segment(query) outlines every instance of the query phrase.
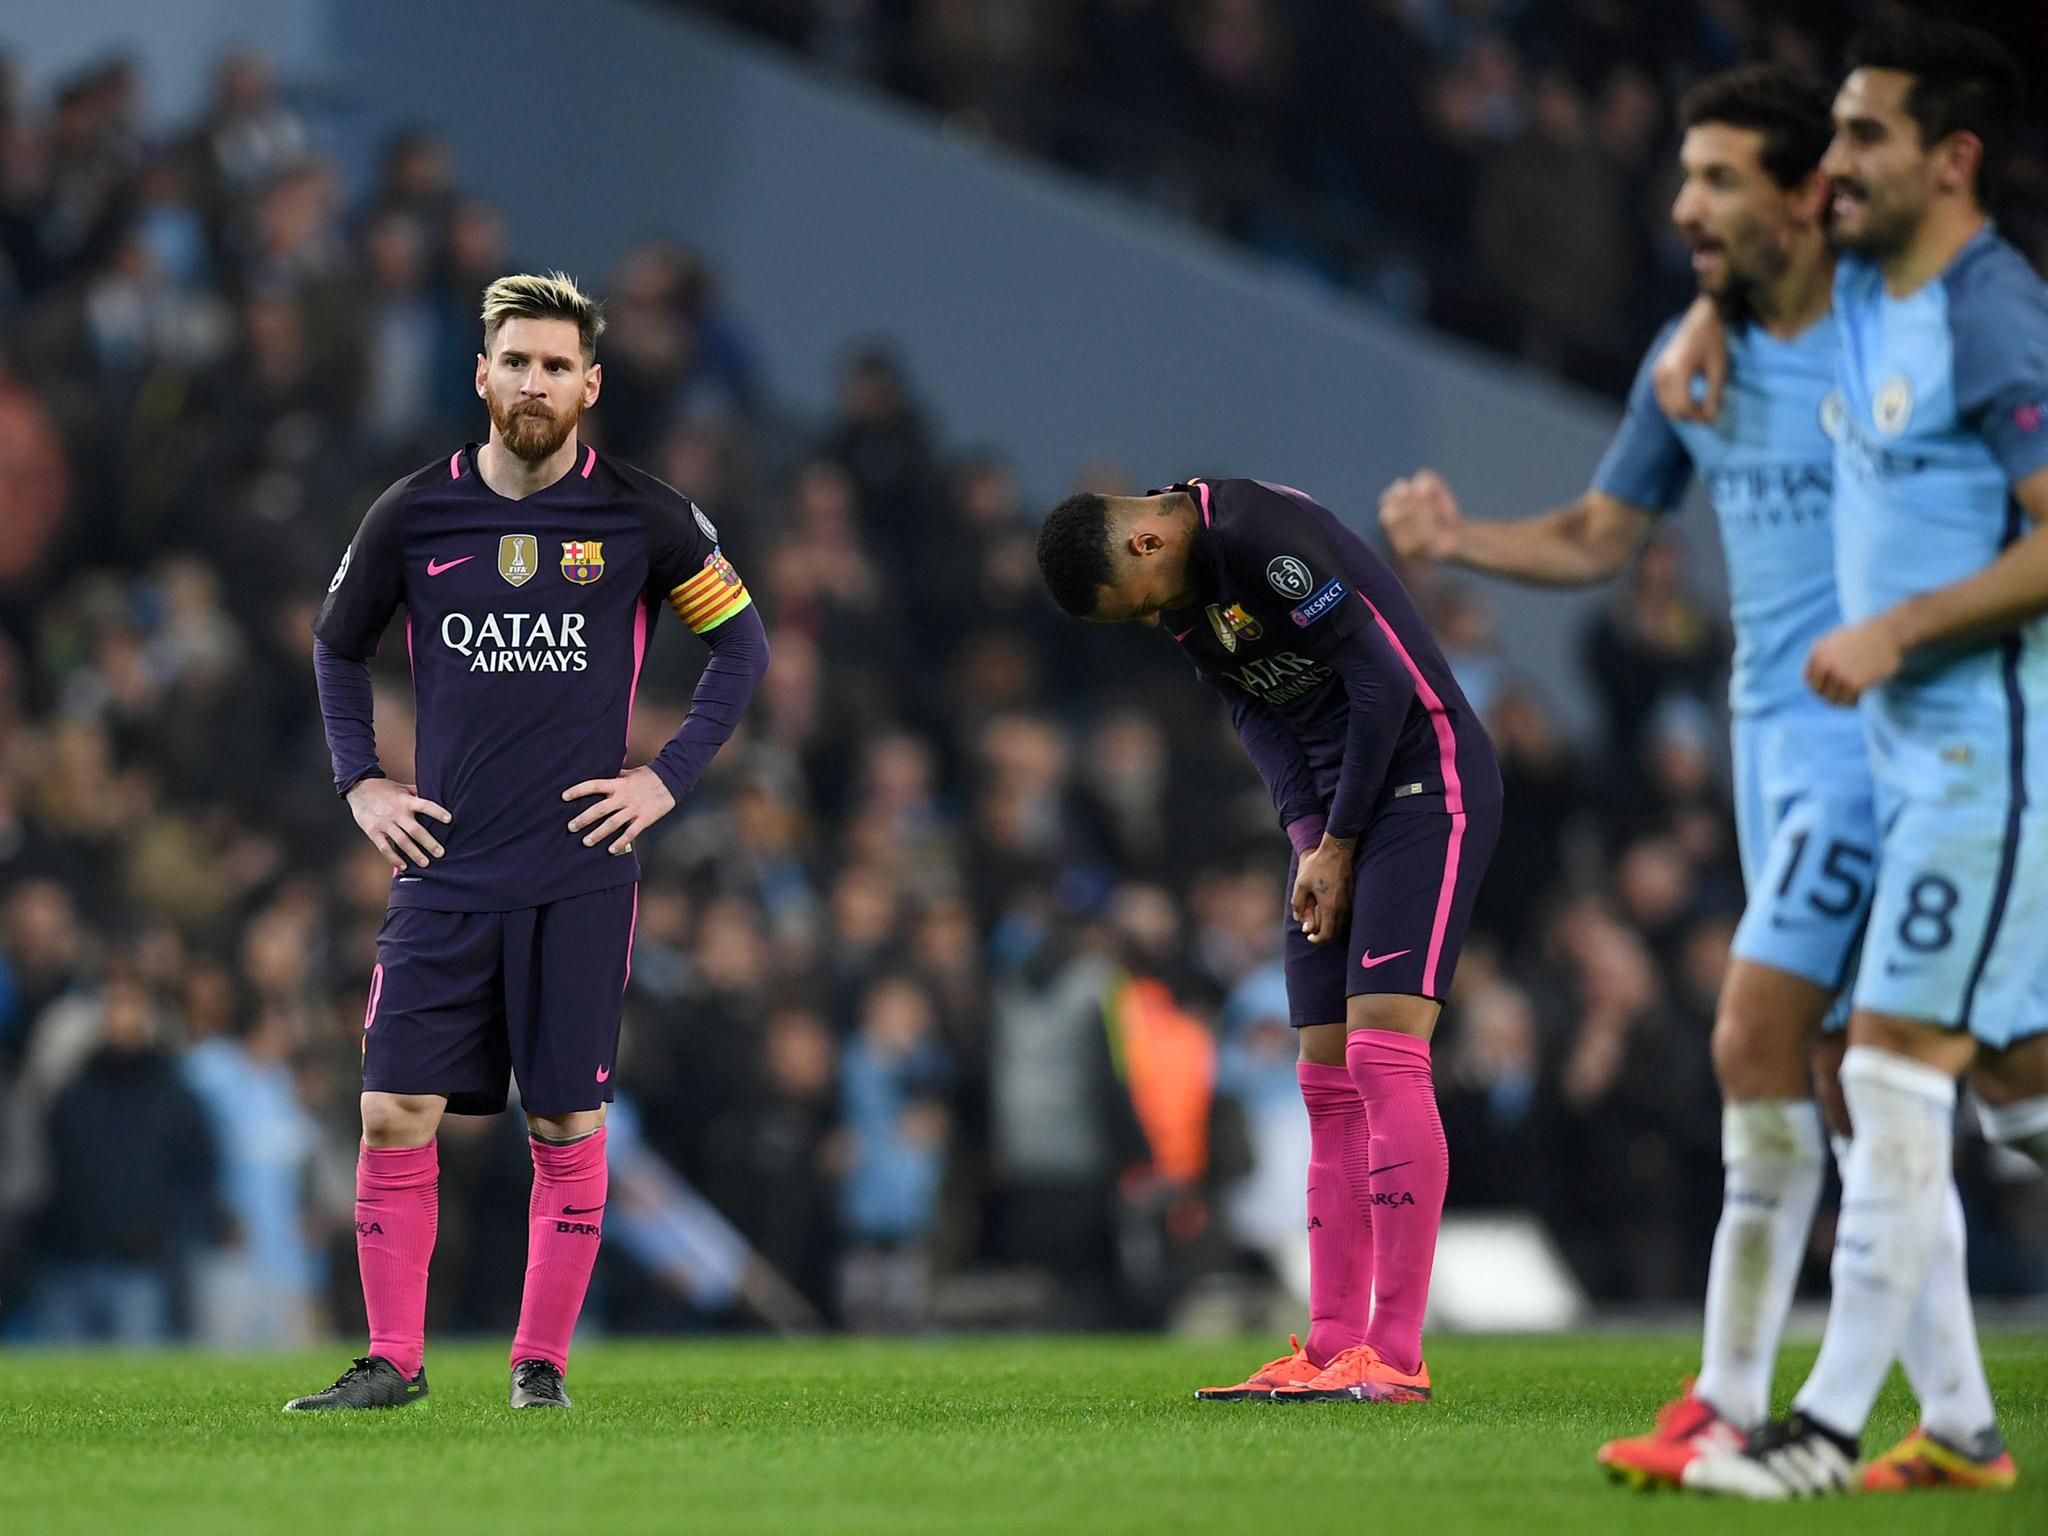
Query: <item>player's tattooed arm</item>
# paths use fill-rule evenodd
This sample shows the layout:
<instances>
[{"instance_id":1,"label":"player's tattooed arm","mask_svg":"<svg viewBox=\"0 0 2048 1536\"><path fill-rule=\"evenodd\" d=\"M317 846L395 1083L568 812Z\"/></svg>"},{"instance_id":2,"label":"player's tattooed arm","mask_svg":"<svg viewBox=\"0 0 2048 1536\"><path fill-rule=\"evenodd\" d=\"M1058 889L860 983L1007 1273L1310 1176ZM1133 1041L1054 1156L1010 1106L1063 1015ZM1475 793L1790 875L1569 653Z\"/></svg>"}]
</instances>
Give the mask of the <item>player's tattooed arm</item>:
<instances>
[{"instance_id":1,"label":"player's tattooed arm","mask_svg":"<svg viewBox=\"0 0 2048 1536\"><path fill-rule=\"evenodd\" d=\"M1982 642L2011 631L2048 610L2048 468L2042 468L2014 486L2014 496L2034 526L1988 565L1966 578L1905 600L1863 621L1839 627L1818 639L1809 656L1804 674L1810 687L1829 702L1846 705L1895 676L1911 652L1930 645Z\"/></svg>"},{"instance_id":2,"label":"player's tattooed arm","mask_svg":"<svg viewBox=\"0 0 2048 1536\"><path fill-rule=\"evenodd\" d=\"M1380 497L1380 521L1395 554L1407 561L1455 563L1477 570L1543 585L1580 586L1607 580L1620 572L1639 549L1654 525L1654 513L1597 490L1589 490L1573 503L1526 518L1508 521L1466 519L1445 480L1426 469L1392 483Z\"/></svg>"},{"instance_id":3,"label":"player's tattooed arm","mask_svg":"<svg viewBox=\"0 0 2048 1536\"><path fill-rule=\"evenodd\" d=\"M423 817L452 825L452 814L443 807L418 795L416 786L400 785L380 775L363 778L348 791L346 798L356 822L377 850L397 868L409 863L425 869L432 858L442 856L446 850L429 829Z\"/></svg>"},{"instance_id":4,"label":"player's tattooed arm","mask_svg":"<svg viewBox=\"0 0 2048 1536\"><path fill-rule=\"evenodd\" d=\"M1726 328L1711 300L1697 297L1655 363L1652 375L1659 405L1673 420L1690 420L1710 424L1717 419L1730 369ZM1695 380L1703 381L1704 389L1695 397Z\"/></svg>"}]
</instances>

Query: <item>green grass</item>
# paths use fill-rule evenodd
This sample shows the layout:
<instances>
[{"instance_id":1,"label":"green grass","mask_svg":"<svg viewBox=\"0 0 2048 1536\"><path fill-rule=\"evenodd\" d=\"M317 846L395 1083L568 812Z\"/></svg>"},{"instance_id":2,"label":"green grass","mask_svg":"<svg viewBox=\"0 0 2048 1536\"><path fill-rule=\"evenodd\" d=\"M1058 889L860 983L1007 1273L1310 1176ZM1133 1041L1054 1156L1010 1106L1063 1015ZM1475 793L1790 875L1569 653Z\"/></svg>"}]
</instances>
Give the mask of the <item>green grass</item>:
<instances>
[{"instance_id":1,"label":"green grass","mask_svg":"<svg viewBox=\"0 0 2048 1536\"><path fill-rule=\"evenodd\" d=\"M2023 1482L2009 1497L1920 1494L1774 1509L1627 1492L1604 1483L1590 1457L1603 1437L1639 1430L1696 1353L1689 1336L1602 1335L1533 1340L1434 1339L1435 1403L1417 1407L1195 1405L1192 1386L1236 1377L1271 1351L1268 1342L1056 1338L928 1343L609 1343L578 1351L573 1414L510 1414L501 1346L436 1346L429 1357L433 1396L421 1406L376 1415L283 1416L281 1400L332 1379L341 1352L294 1358L0 1354L0 1529L37 1535L364 1531L713 1532L1333 1532L1441 1536L1477 1531L1618 1533L2048 1531L2048 1335L1995 1335L1986 1346ZM1895 1377L1866 1441L1874 1450L1910 1427L1910 1404ZM1789 1351L1778 1381L1789 1392L1810 1359L1811 1348Z\"/></svg>"}]
</instances>

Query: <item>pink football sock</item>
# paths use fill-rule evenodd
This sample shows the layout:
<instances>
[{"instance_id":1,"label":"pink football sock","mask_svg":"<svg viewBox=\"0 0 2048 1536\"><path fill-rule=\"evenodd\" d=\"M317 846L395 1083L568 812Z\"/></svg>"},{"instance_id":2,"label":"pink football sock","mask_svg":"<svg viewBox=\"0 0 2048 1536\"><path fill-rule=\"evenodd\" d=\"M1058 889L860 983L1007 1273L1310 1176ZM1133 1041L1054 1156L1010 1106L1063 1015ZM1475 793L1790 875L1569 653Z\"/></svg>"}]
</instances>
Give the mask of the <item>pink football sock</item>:
<instances>
[{"instance_id":1,"label":"pink football sock","mask_svg":"<svg viewBox=\"0 0 2048 1536\"><path fill-rule=\"evenodd\" d=\"M1307 1198L1311 1324L1305 1347L1309 1360L1320 1368L1341 1350L1362 1342L1370 1309L1373 1266L1371 1210L1364 1179L1369 1151L1366 1113L1347 1068L1299 1061L1296 1072L1310 1121L1311 1149L1307 1175Z\"/></svg>"},{"instance_id":2,"label":"pink football sock","mask_svg":"<svg viewBox=\"0 0 2048 1536\"><path fill-rule=\"evenodd\" d=\"M583 1304L600 1243L608 1183L605 1130L601 1125L595 1133L565 1144L530 1137L534 1174L529 1210L529 1256L519 1323L512 1348L510 1362L541 1358L566 1373L572 1335Z\"/></svg>"},{"instance_id":3,"label":"pink football sock","mask_svg":"<svg viewBox=\"0 0 2048 1536\"><path fill-rule=\"evenodd\" d=\"M1347 1038L1347 1065L1370 1120L1370 1196L1373 1219L1376 1294L1366 1342L1397 1370L1415 1371L1422 1362L1421 1339L1426 1303L1447 1181L1448 1157L1432 1081L1429 1043L1391 1030L1355 1030Z\"/></svg>"},{"instance_id":4,"label":"pink football sock","mask_svg":"<svg viewBox=\"0 0 2048 1536\"><path fill-rule=\"evenodd\" d=\"M360 1148L355 1213L359 1266L368 1319L369 1354L387 1359L409 1379L422 1370L428 1273L438 1222L438 1146L431 1142L419 1148Z\"/></svg>"}]
</instances>

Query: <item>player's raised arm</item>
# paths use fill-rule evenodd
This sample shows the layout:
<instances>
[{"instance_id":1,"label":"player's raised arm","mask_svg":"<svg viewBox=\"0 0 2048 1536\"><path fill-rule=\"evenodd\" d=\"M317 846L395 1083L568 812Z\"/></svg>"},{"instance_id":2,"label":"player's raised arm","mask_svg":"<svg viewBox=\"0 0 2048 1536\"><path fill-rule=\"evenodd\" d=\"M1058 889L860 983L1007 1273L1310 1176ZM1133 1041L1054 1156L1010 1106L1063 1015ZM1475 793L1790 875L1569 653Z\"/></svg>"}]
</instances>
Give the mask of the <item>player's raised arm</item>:
<instances>
[{"instance_id":1,"label":"player's raised arm","mask_svg":"<svg viewBox=\"0 0 2048 1536\"><path fill-rule=\"evenodd\" d=\"M636 838L687 796L717 752L732 735L769 665L768 638L744 582L719 548L711 521L676 491L660 486L649 510L650 586L712 651L695 689L690 711L670 741L648 766L623 770L616 778L584 781L563 791L564 801L596 798L567 824L589 847L605 841L614 855L630 852Z\"/></svg>"},{"instance_id":2,"label":"player's raised arm","mask_svg":"<svg viewBox=\"0 0 2048 1536\"><path fill-rule=\"evenodd\" d=\"M337 792L344 796L359 827L381 854L395 865L423 867L445 851L421 818L453 822L448 810L385 778L376 750L372 685L367 662L404 597L399 540L405 482L399 482L373 504L339 565L315 624L315 679Z\"/></svg>"},{"instance_id":3,"label":"player's raised arm","mask_svg":"<svg viewBox=\"0 0 2048 1536\"><path fill-rule=\"evenodd\" d=\"M1573 502L1523 519L1497 521L1465 518L1447 484L1434 471L1424 470L1393 482L1380 497L1380 520L1394 552L1404 561L1449 563L1534 584L1574 587L1596 584L1616 576L1639 550L1653 528L1655 513L1594 488Z\"/></svg>"},{"instance_id":4,"label":"player's raised arm","mask_svg":"<svg viewBox=\"0 0 2048 1536\"><path fill-rule=\"evenodd\" d=\"M1391 484L1380 498L1380 520L1393 549L1403 560L1452 563L1530 583L1570 587L1591 585L1615 577L1643 546L1658 516L1676 510L1694 471L1690 455L1658 400L1652 377L1658 347L1654 343L1633 381L1623 419L1587 491L1574 502L1524 519L1497 521L1465 518L1447 483L1427 468Z\"/></svg>"}]
</instances>

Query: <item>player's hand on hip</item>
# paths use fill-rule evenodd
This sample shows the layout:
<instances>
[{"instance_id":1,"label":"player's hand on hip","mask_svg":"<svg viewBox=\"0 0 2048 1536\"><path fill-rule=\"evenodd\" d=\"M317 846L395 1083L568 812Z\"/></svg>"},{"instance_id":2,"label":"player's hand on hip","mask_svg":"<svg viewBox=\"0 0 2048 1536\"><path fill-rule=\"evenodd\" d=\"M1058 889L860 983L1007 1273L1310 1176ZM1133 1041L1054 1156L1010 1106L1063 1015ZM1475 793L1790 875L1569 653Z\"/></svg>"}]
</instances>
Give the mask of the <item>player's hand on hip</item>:
<instances>
[{"instance_id":1,"label":"player's hand on hip","mask_svg":"<svg viewBox=\"0 0 2048 1536\"><path fill-rule=\"evenodd\" d=\"M562 792L565 801L600 797L567 824L571 833L581 833L585 847L607 842L610 855L630 853L637 837L676 806L673 795L653 769L644 766L625 770L617 778L583 781Z\"/></svg>"},{"instance_id":2,"label":"player's hand on hip","mask_svg":"<svg viewBox=\"0 0 2048 1536\"><path fill-rule=\"evenodd\" d=\"M422 818L431 818L452 825L452 814L443 807L418 795L416 786L399 785L384 777L369 777L352 786L346 797L356 822L377 849L397 868L409 863L421 868L445 852Z\"/></svg>"},{"instance_id":3,"label":"player's hand on hip","mask_svg":"<svg viewBox=\"0 0 2048 1536\"><path fill-rule=\"evenodd\" d=\"M1291 898L1291 912L1310 942L1320 944L1342 935L1346 930L1352 883L1352 844L1325 836L1320 845L1300 860Z\"/></svg>"},{"instance_id":4,"label":"player's hand on hip","mask_svg":"<svg viewBox=\"0 0 2048 1536\"><path fill-rule=\"evenodd\" d=\"M1379 507L1381 524L1397 557L1407 561L1441 562L1455 557L1461 512L1446 483L1435 472L1424 469L1413 476L1396 480L1382 493Z\"/></svg>"},{"instance_id":5,"label":"player's hand on hip","mask_svg":"<svg viewBox=\"0 0 2048 1536\"><path fill-rule=\"evenodd\" d=\"M1809 655L1804 672L1806 683L1822 698L1837 705L1854 705L1863 693L1892 679L1903 665L1903 650L1882 614L1871 619L1833 629L1816 641Z\"/></svg>"}]
</instances>

